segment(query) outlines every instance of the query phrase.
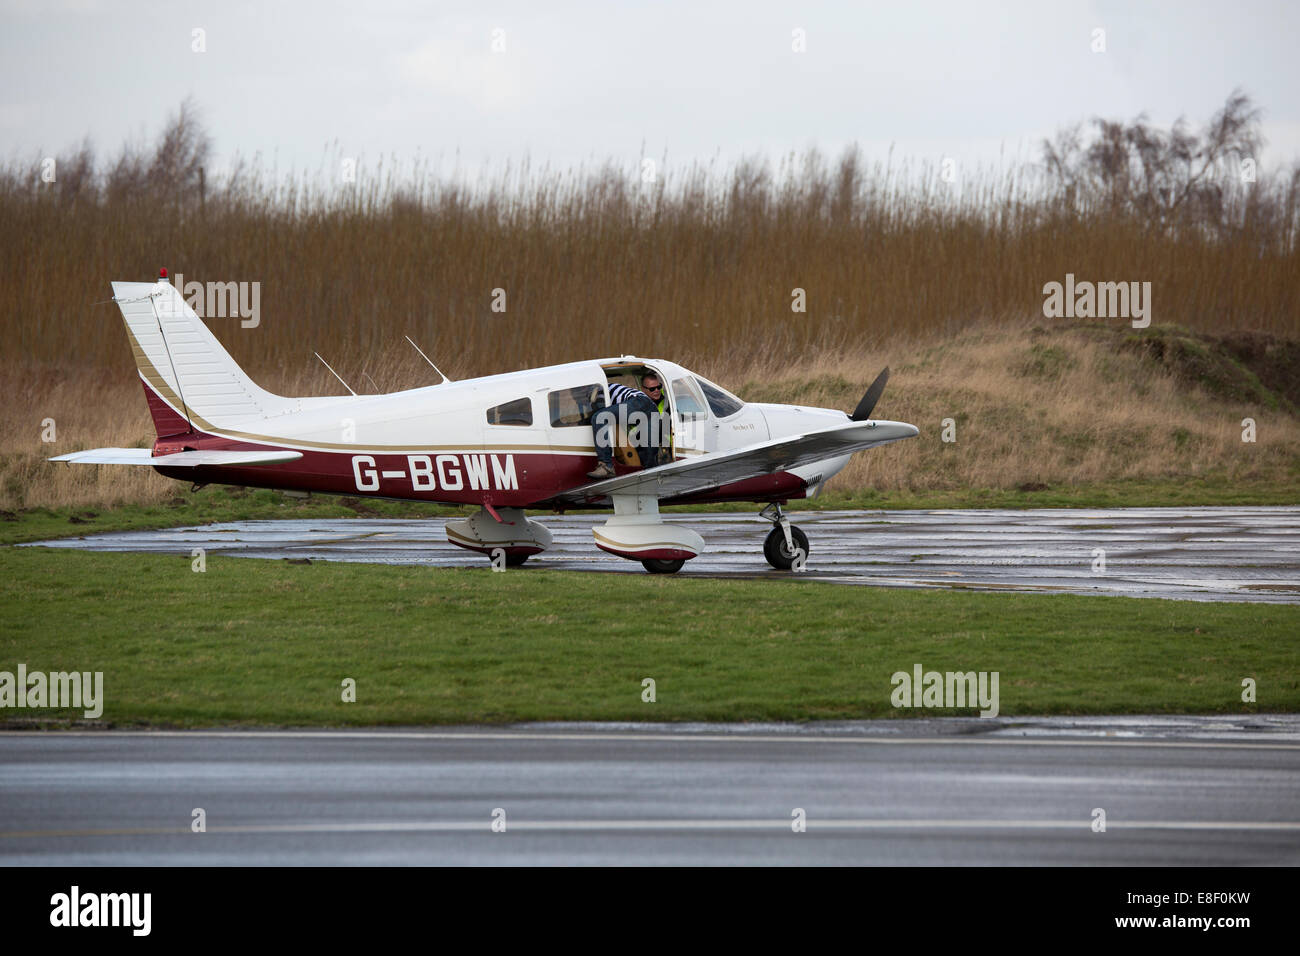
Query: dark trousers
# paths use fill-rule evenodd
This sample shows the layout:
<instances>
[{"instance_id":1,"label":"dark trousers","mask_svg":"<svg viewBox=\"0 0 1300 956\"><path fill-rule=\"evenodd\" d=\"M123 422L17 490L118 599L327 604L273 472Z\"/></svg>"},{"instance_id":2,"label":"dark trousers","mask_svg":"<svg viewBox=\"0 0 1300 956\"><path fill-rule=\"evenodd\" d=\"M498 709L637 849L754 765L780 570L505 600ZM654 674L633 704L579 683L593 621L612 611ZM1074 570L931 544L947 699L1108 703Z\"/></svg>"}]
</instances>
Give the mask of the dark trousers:
<instances>
[{"instance_id":1,"label":"dark trousers","mask_svg":"<svg viewBox=\"0 0 1300 956\"><path fill-rule=\"evenodd\" d=\"M598 462L612 466L614 445L620 420L626 425L634 412L641 412L645 417L645 426L640 425L628 436L640 459L642 467L653 467L666 458L667 447L661 448L653 442L656 430L650 427L654 418L660 418L659 440L666 444L668 440L668 415L660 416L656 404L647 397L642 396L598 410L593 414L592 421Z\"/></svg>"}]
</instances>

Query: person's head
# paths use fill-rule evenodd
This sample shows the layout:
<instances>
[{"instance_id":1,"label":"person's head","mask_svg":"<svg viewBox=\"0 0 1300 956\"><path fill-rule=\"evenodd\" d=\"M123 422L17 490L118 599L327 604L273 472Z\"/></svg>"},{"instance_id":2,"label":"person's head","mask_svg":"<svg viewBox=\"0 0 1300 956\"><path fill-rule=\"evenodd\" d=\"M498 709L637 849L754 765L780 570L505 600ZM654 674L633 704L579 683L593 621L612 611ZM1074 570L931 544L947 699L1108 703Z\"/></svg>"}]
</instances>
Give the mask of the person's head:
<instances>
[{"instance_id":1,"label":"person's head","mask_svg":"<svg viewBox=\"0 0 1300 956\"><path fill-rule=\"evenodd\" d=\"M663 396L663 389L661 379L656 375L652 373L643 376L641 381L642 389L645 393L652 398L657 400Z\"/></svg>"}]
</instances>

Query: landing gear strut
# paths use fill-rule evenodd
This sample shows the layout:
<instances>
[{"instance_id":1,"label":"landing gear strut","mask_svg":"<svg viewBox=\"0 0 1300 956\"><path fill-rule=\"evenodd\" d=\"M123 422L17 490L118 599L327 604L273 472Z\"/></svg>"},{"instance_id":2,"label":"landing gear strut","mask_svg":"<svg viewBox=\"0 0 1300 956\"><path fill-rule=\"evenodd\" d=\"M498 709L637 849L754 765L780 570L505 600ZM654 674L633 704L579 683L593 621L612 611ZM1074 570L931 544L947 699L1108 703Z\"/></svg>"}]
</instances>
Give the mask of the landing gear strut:
<instances>
[{"instance_id":1,"label":"landing gear strut","mask_svg":"<svg viewBox=\"0 0 1300 956\"><path fill-rule=\"evenodd\" d=\"M765 539L763 551L766 559L771 566L778 570L791 570L798 563L801 568L810 552L808 538L801 529L791 524L779 504L773 503L763 509L759 516L773 522L773 527Z\"/></svg>"}]
</instances>

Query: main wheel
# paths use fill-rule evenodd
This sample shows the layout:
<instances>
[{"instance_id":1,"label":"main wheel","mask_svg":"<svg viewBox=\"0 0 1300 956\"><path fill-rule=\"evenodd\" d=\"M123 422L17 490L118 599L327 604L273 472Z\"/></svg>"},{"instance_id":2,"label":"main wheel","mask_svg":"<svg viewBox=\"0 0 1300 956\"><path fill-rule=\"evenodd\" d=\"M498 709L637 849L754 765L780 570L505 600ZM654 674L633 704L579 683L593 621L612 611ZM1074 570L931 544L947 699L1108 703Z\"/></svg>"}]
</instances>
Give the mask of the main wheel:
<instances>
[{"instance_id":1,"label":"main wheel","mask_svg":"<svg viewBox=\"0 0 1300 956\"><path fill-rule=\"evenodd\" d=\"M780 570L791 570L795 562L796 554L791 552L786 543L784 534L779 524L774 526L764 542L764 554L769 564L774 568ZM791 525L791 538L796 550L802 550L805 560L810 553L808 538L800 528Z\"/></svg>"},{"instance_id":2,"label":"main wheel","mask_svg":"<svg viewBox=\"0 0 1300 956\"><path fill-rule=\"evenodd\" d=\"M507 554L505 560L506 567L517 567L521 566L527 561L530 556L529 554Z\"/></svg>"},{"instance_id":3,"label":"main wheel","mask_svg":"<svg viewBox=\"0 0 1300 956\"><path fill-rule=\"evenodd\" d=\"M656 559L646 559L642 561L643 566L649 573L656 574L670 574L678 572L683 566L685 561L681 559L674 560Z\"/></svg>"}]
</instances>

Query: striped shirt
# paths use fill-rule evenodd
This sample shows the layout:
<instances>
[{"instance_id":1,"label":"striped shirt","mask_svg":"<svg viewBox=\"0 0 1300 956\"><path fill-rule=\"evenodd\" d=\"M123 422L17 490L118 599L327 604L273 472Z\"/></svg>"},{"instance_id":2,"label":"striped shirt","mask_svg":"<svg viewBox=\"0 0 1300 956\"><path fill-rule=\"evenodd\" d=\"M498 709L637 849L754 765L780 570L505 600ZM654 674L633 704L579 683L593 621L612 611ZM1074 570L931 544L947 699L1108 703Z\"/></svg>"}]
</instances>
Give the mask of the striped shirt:
<instances>
[{"instance_id":1,"label":"striped shirt","mask_svg":"<svg viewBox=\"0 0 1300 956\"><path fill-rule=\"evenodd\" d=\"M609 391L611 405L615 405L625 403L639 397L648 399L649 397L639 390L622 384L610 384Z\"/></svg>"}]
</instances>

